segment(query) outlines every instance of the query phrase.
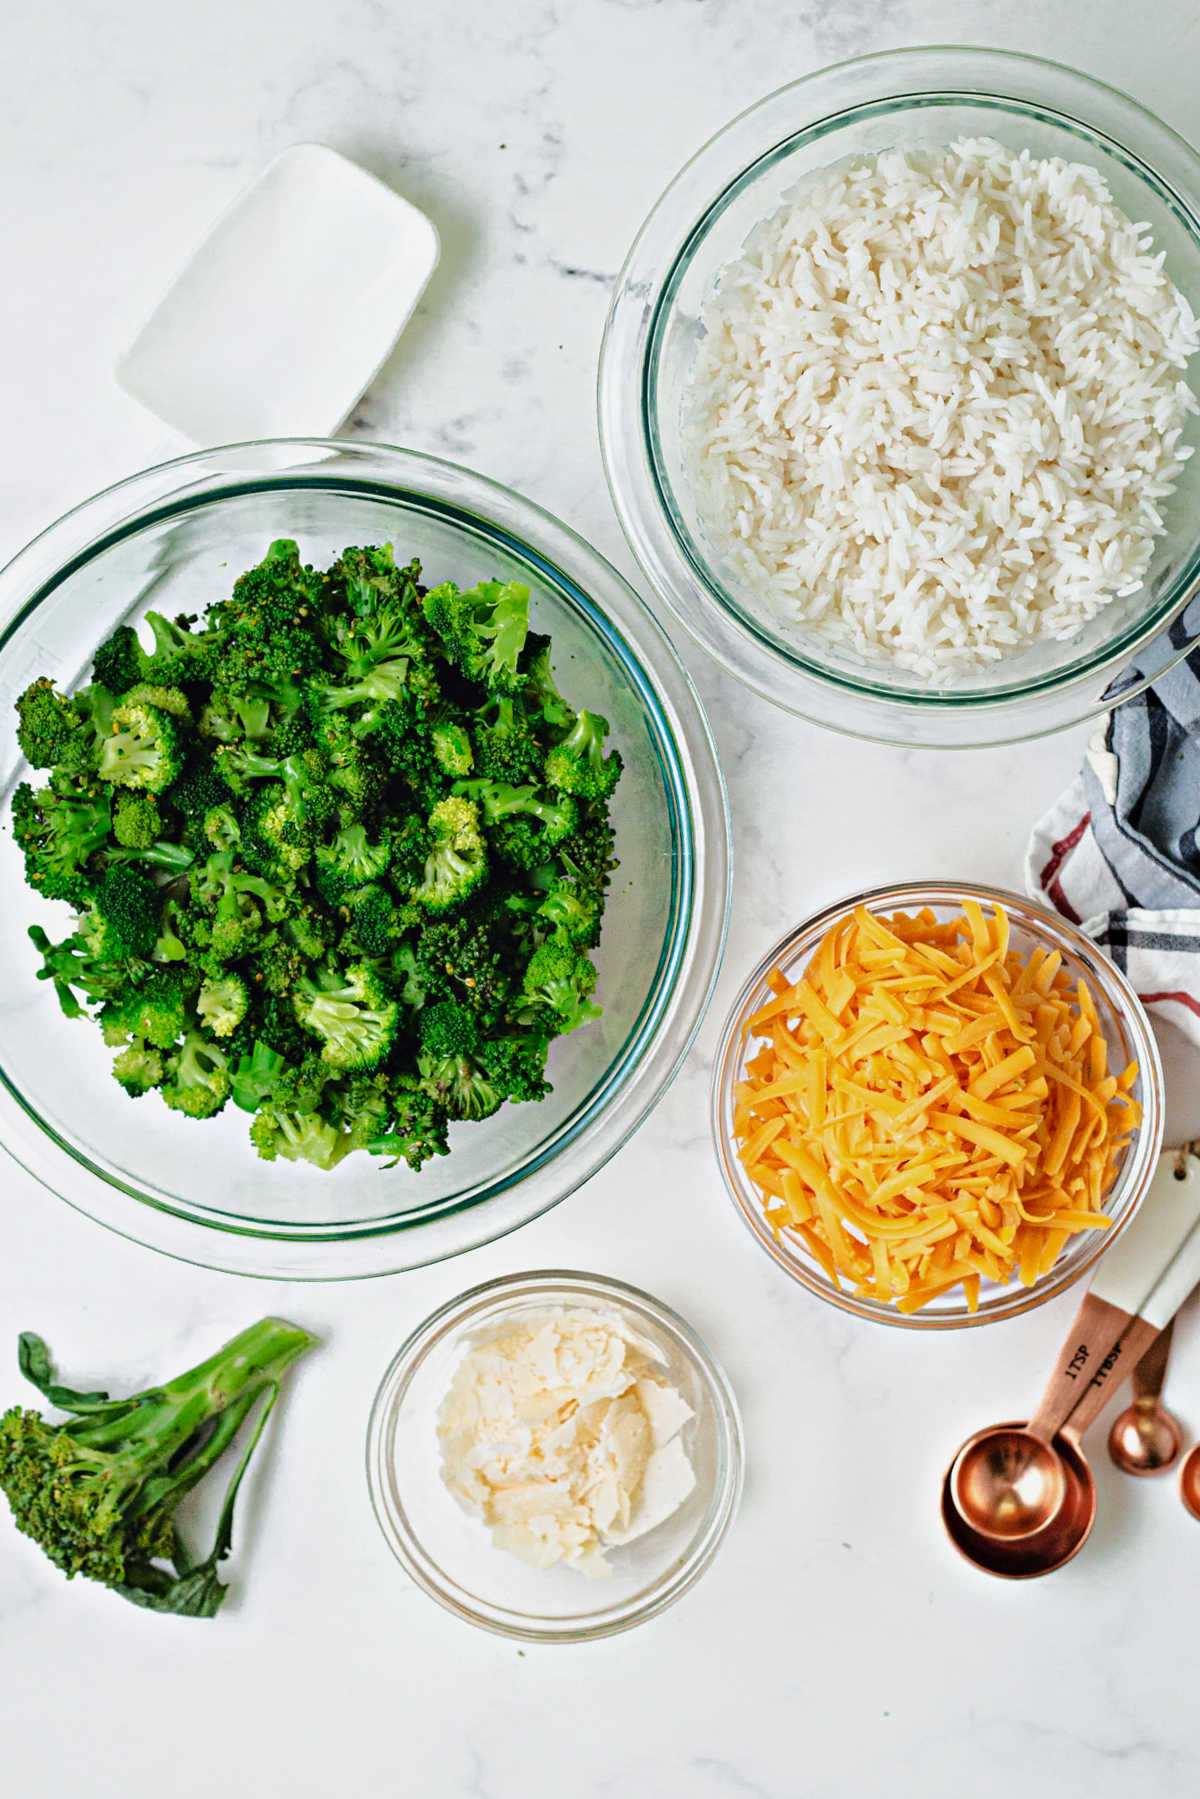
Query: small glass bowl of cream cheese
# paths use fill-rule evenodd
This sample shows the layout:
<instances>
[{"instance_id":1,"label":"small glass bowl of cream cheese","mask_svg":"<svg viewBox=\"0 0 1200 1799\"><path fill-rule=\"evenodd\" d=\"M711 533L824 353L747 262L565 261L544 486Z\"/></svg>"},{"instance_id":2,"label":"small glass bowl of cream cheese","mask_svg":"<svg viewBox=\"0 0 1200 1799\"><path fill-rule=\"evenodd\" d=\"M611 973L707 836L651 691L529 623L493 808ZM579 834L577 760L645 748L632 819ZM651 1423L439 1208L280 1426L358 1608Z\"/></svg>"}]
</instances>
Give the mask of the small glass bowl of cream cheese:
<instances>
[{"instance_id":1,"label":"small glass bowl of cream cheese","mask_svg":"<svg viewBox=\"0 0 1200 1799\"><path fill-rule=\"evenodd\" d=\"M368 1431L367 1470L372 1503L387 1543L414 1581L455 1615L499 1634L534 1642L585 1641L628 1629L662 1611L691 1587L711 1562L735 1513L742 1484L742 1436L736 1401L721 1368L685 1321L646 1292L594 1274L552 1270L504 1277L475 1288L439 1309L415 1330L393 1359L376 1396Z\"/></svg>"}]
</instances>

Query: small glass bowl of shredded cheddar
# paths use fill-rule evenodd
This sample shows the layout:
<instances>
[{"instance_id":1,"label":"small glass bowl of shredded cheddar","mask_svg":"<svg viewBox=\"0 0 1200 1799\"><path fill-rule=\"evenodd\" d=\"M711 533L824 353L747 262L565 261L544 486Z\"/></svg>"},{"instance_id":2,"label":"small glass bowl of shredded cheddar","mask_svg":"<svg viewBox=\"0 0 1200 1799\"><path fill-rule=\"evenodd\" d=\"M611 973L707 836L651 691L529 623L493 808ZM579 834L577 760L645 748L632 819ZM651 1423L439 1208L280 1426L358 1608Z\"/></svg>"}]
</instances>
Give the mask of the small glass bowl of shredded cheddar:
<instances>
[{"instance_id":1,"label":"small glass bowl of shredded cheddar","mask_svg":"<svg viewBox=\"0 0 1200 1799\"><path fill-rule=\"evenodd\" d=\"M861 1316L909 1326L955 1327L1014 1315L1059 1293L1089 1269L1138 1207L1153 1172L1163 1133L1161 1064L1146 1014L1124 975L1066 920L1016 895L965 885L907 884L871 891L828 908L776 945L744 984L726 1023L713 1075L713 1129L722 1174L746 1224L779 1265L823 1298Z\"/></svg>"},{"instance_id":2,"label":"small glass bowl of shredded cheddar","mask_svg":"<svg viewBox=\"0 0 1200 1799\"><path fill-rule=\"evenodd\" d=\"M620 1282L589 1274L549 1271L494 1280L448 1303L417 1328L395 1357L377 1394L368 1434L368 1479L377 1519L392 1550L415 1582L457 1616L498 1633L533 1642L583 1641L628 1629L671 1605L708 1567L735 1512L742 1480L741 1424L728 1382L702 1342L679 1316L650 1295Z\"/></svg>"}]
</instances>

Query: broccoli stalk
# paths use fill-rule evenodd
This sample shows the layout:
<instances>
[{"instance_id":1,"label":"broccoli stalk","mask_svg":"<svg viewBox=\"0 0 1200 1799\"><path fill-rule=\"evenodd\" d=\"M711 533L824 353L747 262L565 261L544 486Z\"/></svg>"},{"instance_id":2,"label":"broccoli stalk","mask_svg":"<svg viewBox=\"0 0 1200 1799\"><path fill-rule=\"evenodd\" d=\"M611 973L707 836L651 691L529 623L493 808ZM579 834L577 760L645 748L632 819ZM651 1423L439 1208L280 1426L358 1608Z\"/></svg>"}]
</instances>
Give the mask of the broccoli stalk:
<instances>
[{"instance_id":1,"label":"broccoli stalk","mask_svg":"<svg viewBox=\"0 0 1200 1799\"><path fill-rule=\"evenodd\" d=\"M79 1574L102 1583L142 1607L192 1617L213 1617L228 1591L216 1570L231 1548L233 1511L237 1493L288 1366L317 1341L307 1332L280 1319L267 1318L247 1329L198 1366L163 1385L114 1401L101 1392L79 1393L56 1384L46 1345L32 1332L20 1335L20 1369L55 1408L73 1414L66 1423L55 1425L33 1410L13 1407L0 1418L0 1488L8 1498L16 1523L69 1578ZM188 1555L174 1524L177 1505L233 1444L260 1401L262 1406L226 1490L212 1547L201 1560Z\"/></svg>"}]
</instances>

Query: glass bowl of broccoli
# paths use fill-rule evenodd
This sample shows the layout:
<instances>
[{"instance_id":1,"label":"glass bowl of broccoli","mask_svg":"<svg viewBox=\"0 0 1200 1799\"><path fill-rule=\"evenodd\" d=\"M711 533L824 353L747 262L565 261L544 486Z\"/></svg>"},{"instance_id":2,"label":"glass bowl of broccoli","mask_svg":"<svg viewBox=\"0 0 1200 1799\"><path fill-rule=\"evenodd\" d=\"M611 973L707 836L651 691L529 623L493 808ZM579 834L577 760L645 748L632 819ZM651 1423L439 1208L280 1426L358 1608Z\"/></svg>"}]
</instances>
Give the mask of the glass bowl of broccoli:
<instances>
[{"instance_id":1,"label":"glass bowl of broccoli","mask_svg":"<svg viewBox=\"0 0 1200 1799\"><path fill-rule=\"evenodd\" d=\"M354 443L282 441L205 451L141 473L74 509L0 570L0 742L0 904L8 921L9 977L0 996L0 1141L26 1170L85 1213L141 1243L212 1267L285 1278L341 1278L396 1271L477 1247L537 1216L592 1174L633 1132L669 1084L697 1030L715 982L729 909L729 828L723 780L701 705L668 638L619 574L568 529L520 497L464 469L411 452Z\"/></svg>"}]
</instances>

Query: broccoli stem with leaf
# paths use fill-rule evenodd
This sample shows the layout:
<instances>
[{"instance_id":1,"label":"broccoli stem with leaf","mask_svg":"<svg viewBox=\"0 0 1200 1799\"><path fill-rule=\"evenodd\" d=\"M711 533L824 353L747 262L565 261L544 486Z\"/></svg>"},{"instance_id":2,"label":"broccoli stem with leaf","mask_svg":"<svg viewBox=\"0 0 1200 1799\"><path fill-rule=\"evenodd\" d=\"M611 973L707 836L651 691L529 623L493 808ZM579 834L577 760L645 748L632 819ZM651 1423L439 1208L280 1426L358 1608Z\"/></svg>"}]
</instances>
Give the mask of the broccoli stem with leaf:
<instances>
[{"instance_id":1,"label":"broccoli stem with leaf","mask_svg":"<svg viewBox=\"0 0 1200 1799\"><path fill-rule=\"evenodd\" d=\"M192 1617L212 1617L228 1591L216 1571L231 1547L233 1510L238 1490L288 1366L317 1341L307 1331L277 1318L266 1318L244 1331L196 1367L162 1385L114 1401L102 1392L77 1392L56 1383L45 1343L31 1332L19 1339L19 1367L53 1407L73 1415L58 1425L31 1409L12 1407L0 1419L0 1489L7 1495L16 1523L66 1575L94 1579L142 1607ZM211 1550L199 1559L184 1550L174 1519L179 1503L233 1445L256 1406L259 1412L227 1486Z\"/></svg>"}]
</instances>

